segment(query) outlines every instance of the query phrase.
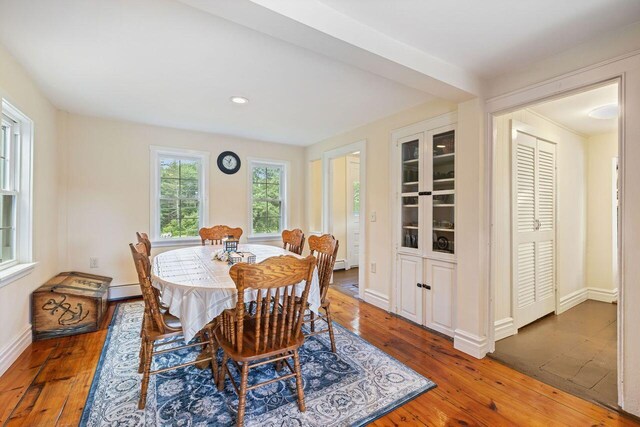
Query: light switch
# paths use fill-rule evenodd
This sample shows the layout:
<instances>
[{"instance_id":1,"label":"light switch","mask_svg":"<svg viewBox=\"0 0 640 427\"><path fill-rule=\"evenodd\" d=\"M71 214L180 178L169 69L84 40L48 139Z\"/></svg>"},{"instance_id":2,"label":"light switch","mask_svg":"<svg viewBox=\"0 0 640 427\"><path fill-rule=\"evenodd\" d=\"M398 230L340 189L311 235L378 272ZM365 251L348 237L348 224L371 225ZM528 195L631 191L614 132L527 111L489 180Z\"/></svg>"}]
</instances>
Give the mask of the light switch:
<instances>
[{"instance_id":1,"label":"light switch","mask_svg":"<svg viewBox=\"0 0 640 427\"><path fill-rule=\"evenodd\" d=\"M376 264L377 263L373 262L371 264L371 273L376 273Z\"/></svg>"},{"instance_id":2,"label":"light switch","mask_svg":"<svg viewBox=\"0 0 640 427\"><path fill-rule=\"evenodd\" d=\"M372 211L370 215L370 221L372 222L376 222L377 217L376 216L376 212L374 211Z\"/></svg>"}]
</instances>

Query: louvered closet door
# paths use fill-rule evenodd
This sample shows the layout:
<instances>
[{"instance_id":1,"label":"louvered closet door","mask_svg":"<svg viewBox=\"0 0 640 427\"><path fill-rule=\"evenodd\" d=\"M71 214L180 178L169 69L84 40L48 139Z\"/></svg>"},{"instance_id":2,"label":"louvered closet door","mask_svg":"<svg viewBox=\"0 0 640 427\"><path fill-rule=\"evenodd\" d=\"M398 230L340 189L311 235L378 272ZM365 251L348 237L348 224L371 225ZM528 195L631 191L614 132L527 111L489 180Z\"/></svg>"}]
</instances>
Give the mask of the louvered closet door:
<instances>
[{"instance_id":1,"label":"louvered closet door","mask_svg":"<svg viewBox=\"0 0 640 427\"><path fill-rule=\"evenodd\" d=\"M513 279L515 326L519 328L555 310L555 231L556 177L555 164L556 160L555 145L519 131L513 145L513 201Z\"/></svg>"}]
</instances>

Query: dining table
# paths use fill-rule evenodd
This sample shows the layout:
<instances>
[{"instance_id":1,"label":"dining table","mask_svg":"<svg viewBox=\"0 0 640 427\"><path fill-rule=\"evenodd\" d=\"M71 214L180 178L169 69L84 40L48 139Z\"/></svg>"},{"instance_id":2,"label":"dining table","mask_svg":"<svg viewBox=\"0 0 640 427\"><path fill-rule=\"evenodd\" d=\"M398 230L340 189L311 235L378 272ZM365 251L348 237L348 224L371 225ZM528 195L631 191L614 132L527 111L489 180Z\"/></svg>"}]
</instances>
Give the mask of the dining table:
<instances>
[{"instance_id":1,"label":"dining table","mask_svg":"<svg viewBox=\"0 0 640 427\"><path fill-rule=\"evenodd\" d=\"M201 245L182 248L163 252L155 256L152 263L152 285L160 290L162 303L168 310L170 314L180 319L186 343L198 334L206 325L221 314L224 310L235 308L237 301L236 287L229 273L231 266L229 262L216 259L216 255L222 252L222 245ZM259 244L240 244L236 252L248 252L255 255L257 264L267 258L285 255L291 255L299 258L303 257L279 247ZM308 298L309 309L318 315L321 301L317 267L314 272ZM255 301L258 292L249 288L245 292L245 302ZM296 296L302 296L306 282L302 281L295 285Z\"/></svg>"}]
</instances>

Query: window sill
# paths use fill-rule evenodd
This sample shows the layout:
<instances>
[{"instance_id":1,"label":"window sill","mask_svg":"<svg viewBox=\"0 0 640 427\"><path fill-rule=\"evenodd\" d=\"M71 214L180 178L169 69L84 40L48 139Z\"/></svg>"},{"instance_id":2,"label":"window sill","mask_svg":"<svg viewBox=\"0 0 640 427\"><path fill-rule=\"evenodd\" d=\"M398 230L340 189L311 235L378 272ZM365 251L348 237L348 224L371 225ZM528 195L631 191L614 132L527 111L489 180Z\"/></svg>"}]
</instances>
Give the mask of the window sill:
<instances>
[{"instance_id":1,"label":"window sill","mask_svg":"<svg viewBox=\"0 0 640 427\"><path fill-rule=\"evenodd\" d=\"M26 276L32 272L37 264L37 262L30 263L24 263L15 265L4 270L0 271L0 288L1 288L17 280Z\"/></svg>"},{"instance_id":2,"label":"window sill","mask_svg":"<svg viewBox=\"0 0 640 427\"><path fill-rule=\"evenodd\" d=\"M197 244L201 244L201 238L194 238L192 239L187 239L165 240L156 240L151 242L152 247L173 247L188 246L192 246Z\"/></svg>"},{"instance_id":3,"label":"window sill","mask_svg":"<svg viewBox=\"0 0 640 427\"><path fill-rule=\"evenodd\" d=\"M263 242L276 241L280 241L281 239L281 235L279 234L274 234L272 235L258 235L248 236L247 238L248 242Z\"/></svg>"}]
</instances>

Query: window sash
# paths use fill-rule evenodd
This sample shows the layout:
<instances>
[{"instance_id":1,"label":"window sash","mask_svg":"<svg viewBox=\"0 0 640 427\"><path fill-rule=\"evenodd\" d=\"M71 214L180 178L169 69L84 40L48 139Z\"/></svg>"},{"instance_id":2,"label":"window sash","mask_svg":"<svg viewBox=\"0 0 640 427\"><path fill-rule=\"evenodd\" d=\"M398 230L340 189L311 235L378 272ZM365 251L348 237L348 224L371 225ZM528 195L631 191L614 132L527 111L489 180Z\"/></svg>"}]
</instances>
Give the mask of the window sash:
<instances>
[{"instance_id":1,"label":"window sash","mask_svg":"<svg viewBox=\"0 0 640 427\"><path fill-rule=\"evenodd\" d=\"M207 223L208 213L208 175L209 153L199 151L156 146L150 146L151 176L152 183L151 188L150 206L151 240L163 246L179 245L183 242L192 242L198 239L197 231ZM187 161L196 165L196 173L194 178L192 174L186 175L180 172L163 177L163 162ZM162 214L164 209L169 209L174 219L178 220L178 224L173 230L169 230L174 234L170 237L163 236L163 218ZM181 213L182 203L191 204L197 204L195 215ZM176 179L175 188L167 192L166 186L164 195L162 189L163 182ZM182 184L188 181L192 184L186 187ZM184 219L191 221L187 225L183 224ZM191 235L184 235L187 231ZM169 206L174 203L174 208Z\"/></svg>"},{"instance_id":2,"label":"window sash","mask_svg":"<svg viewBox=\"0 0 640 427\"><path fill-rule=\"evenodd\" d=\"M286 226L286 207L285 203L286 193L285 195L286 167L284 164L253 161L250 168L250 214L249 214L251 237L275 236L280 234ZM273 185L273 182L269 182L267 177L263 180L254 180L254 174L256 169L265 169L278 170L279 174L278 184L279 190L278 189L279 198L257 197L256 198L254 184ZM268 226L269 219L278 218L278 230L270 232L260 232L256 231L256 225L254 219L254 209L257 203L278 203L279 215L270 216L267 208L266 216L262 217L267 223Z\"/></svg>"}]
</instances>

